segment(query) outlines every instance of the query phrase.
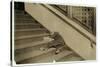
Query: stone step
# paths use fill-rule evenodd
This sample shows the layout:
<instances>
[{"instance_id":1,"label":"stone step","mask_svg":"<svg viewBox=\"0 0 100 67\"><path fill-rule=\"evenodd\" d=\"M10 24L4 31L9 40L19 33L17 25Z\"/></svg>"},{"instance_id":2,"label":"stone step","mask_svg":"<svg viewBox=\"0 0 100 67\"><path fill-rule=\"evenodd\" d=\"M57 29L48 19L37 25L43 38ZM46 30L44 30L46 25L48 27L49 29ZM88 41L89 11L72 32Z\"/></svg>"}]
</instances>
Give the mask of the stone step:
<instances>
[{"instance_id":1,"label":"stone step","mask_svg":"<svg viewBox=\"0 0 100 67\"><path fill-rule=\"evenodd\" d=\"M39 28L43 28L43 26L39 25L16 25L15 28L18 29L30 29Z\"/></svg>"},{"instance_id":2,"label":"stone step","mask_svg":"<svg viewBox=\"0 0 100 67\"><path fill-rule=\"evenodd\" d=\"M33 63L31 64L36 63L46 63L54 61L52 59L52 54L53 56L56 50L55 48L48 48L51 49L55 49L44 54L39 55L35 57L30 58L22 61L21 63L24 64L30 64ZM45 50L48 51L48 50L49 49Z\"/></svg>"},{"instance_id":3,"label":"stone step","mask_svg":"<svg viewBox=\"0 0 100 67\"><path fill-rule=\"evenodd\" d=\"M66 50L61 51L59 54L55 54L55 51L57 50L51 51L53 52L49 52L45 54L44 54L31 58L28 59L23 61L22 63L44 63L53 62L55 60L56 61L64 57L65 56L67 56L73 53L73 52L66 49ZM62 47L62 49L63 49L63 48Z\"/></svg>"},{"instance_id":4,"label":"stone step","mask_svg":"<svg viewBox=\"0 0 100 67\"><path fill-rule=\"evenodd\" d=\"M37 22L32 18L17 18L13 19L17 22L20 21L32 21Z\"/></svg>"},{"instance_id":5,"label":"stone step","mask_svg":"<svg viewBox=\"0 0 100 67\"><path fill-rule=\"evenodd\" d=\"M14 16L17 17L21 16L22 18L22 16L25 17L23 16L27 17L31 17L31 16L23 11L22 12L18 12L20 13L16 12L15 11Z\"/></svg>"},{"instance_id":6,"label":"stone step","mask_svg":"<svg viewBox=\"0 0 100 67\"><path fill-rule=\"evenodd\" d=\"M44 63L45 62L46 63L56 61L64 57L65 56L67 56L73 53L73 52L63 48L62 46L61 50L62 51L57 54L55 54L55 50L53 53L48 53L48 54L43 56L37 57L37 61L35 62L40 63ZM40 60L40 58L41 58L41 59Z\"/></svg>"},{"instance_id":7,"label":"stone step","mask_svg":"<svg viewBox=\"0 0 100 67\"><path fill-rule=\"evenodd\" d=\"M37 21L33 20L15 20L15 25L18 24L29 24L27 23L39 24Z\"/></svg>"},{"instance_id":8,"label":"stone step","mask_svg":"<svg viewBox=\"0 0 100 67\"><path fill-rule=\"evenodd\" d=\"M15 37L25 36L30 35L36 35L41 34L50 33L46 30L35 30L31 31L32 30L28 31L18 31L15 33Z\"/></svg>"},{"instance_id":9,"label":"stone step","mask_svg":"<svg viewBox=\"0 0 100 67\"><path fill-rule=\"evenodd\" d=\"M36 35L38 34L34 35L30 35L24 36L15 37L15 40L24 39L32 38L37 37L41 37L51 35L47 33L42 33L44 34L40 34Z\"/></svg>"},{"instance_id":10,"label":"stone step","mask_svg":"<svg viewBox=\"0 0 100 67\"><path fill-rule=\"evenodd\" d=\"M56 61L64 57L65 56L67 56L73 53L72 51L65 50L63 51L58 54L53 54L49 57L50 56L46 57L45 57L39 60L38 62L43 63L41 62L46 62L44 63L48 62L53 61L51 62Z\"/></svg>"},{"instance_id":11,"label":"stone step","mask_svg":"<svg viewBox=\"0 0 100 67\"><path fill-rule=\"evenodd\" d=\"M15 16L15 21L16 23L20 23L23 22L21 23L25 22L29 23L27 22L33 22L31 23L35 22L33 23L38 23L35 19L30 16L26 14L24 15L20 15L20 14L17 16Z\"/></svg>"},{"instance_id":12,"label":"stone step","mask_svg":"<svg viewBox=\"0 0 100 67\"><path fill-rule=\"evenodd\" d=\"M15 21L20 20L26 21L29 20L27 21L31 20L35 20L33 18L29 16L30 17L26 16L21 16L23 17L19 16L17 18L16 16L14 20L17 20Z\"/></svg>"},{"instance_id":13,"label":"stone step","mask_svg":"<svg viewBox=\"0 0 100 67\"><path fill-rule=\"evenodd\" d=\"M43 41L43 37L36 37L32 38L24 39L19 40L21 39L17 40L16 39L14 44L16 45L14 46L19 45L20 45L24 44L22 45L26 44L33 43L31 42ZM17 47L15 47L15 48L16 48Z\"/></svg>"},{"instance_id":14,"label":"stone step","mask_svg":"<svg viewBox=\"0 0 100 67\"><path fill-rule=\"evenodd\" d=\"M26 48L33 47L41 45L43 46L43 44L46 44L47 46L47 42L48 43L53 40L42 40L42 41L30 42L31 43L21 44L16 44L15 46L15 50ZM38 46L38 48L39 48L39 47Z\"/></svg>"},{"instance_id":15,"label":"stone step","mask_svg":"<svg viewBox=\"0 0 100 67\"><path fill-rule=\"evenodd\" d=\"M14 13L17 14L24 14L24 11L22 10L14 10Z\"/></svg>"},{"instance_id":16,"label":"stone step","mask_svg":"<svg viewBox=\"0 0 100 67\"><path fill-rule=\"evenodd\" d=\"M30 16L27 14L24 13L26 12L21 12L23 13L19 12L19 13L15 12L14 15L15 17L20 16L25 16L23 15Z\"/></svg>"},{"instance_id":17,"label":"stone step","mask_svg":"<svg viewBox=\"0 0 100 67\"><path fill-rule=\"evenodd\" d=\"M73 53L73 52L68 50L64 50L58 54L54 55L54 57L55 61L56 61L60 59Z\"/></svg>"},{"instance_id":18,"label":"stone step","mask_svg":"<svg viewBox=\"0 0 100 67\"><path fill-rule=\"evenodd\" d=\"M44 50L39 50L27 52L25 52L21 54L15 56L15 59L17 63L19 63L27 59L37 57L35 56L40 56L50 52L55 51L55 48L50 48L50 49L43 51Z\"/></svg>"},{"instance_id":19,"label":"stone step","mask_svg":"<svg viewBox=\"0 0 100 67\"><path fill-rule=\"evenodd\" d=\"M37 26L42 24L36 23L32 23L34 22L28 23L29 22L25 23L15 23L15 26L19 26L26 25L34 25L32 26L36 25Z\"/></svg>"},{"instance_id":20,"label":"stone step","mask_svg":"<svg viewBox=\"0 0 100 67\"><path fill-rule=\"evenodd\" d=\"M27 31L45 31L43 30L47 31L46 30L45 28L37 28L33 29L16 29L15 32L20 32L25 31L29 32Z\"/></svg>"}]
</instances>

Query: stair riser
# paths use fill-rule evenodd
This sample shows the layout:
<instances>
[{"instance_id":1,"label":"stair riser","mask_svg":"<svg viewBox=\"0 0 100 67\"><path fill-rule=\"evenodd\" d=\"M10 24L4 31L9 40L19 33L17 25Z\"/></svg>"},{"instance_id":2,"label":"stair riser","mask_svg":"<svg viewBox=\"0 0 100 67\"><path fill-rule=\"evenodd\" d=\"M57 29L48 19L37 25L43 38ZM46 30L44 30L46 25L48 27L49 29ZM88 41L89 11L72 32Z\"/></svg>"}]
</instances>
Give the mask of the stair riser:
<instances>
[{"instance_id":1,"label":"stair riser","mask_svg":"<svg viewBox=\"0 0 100 67\"><path fill-rule=\"evenodd\" d=\"M20 24L24 23L22 24L27 23L34 23L32 24L36 23L36 24L38 23L31 20L24 20L26 21L20 20L15 20L15 24L18 23L18 24L22 23Z\"/></svg>"},{"instance_id":2,"label":"stair riser","mask_svg":"<svg viewBox=\"0 0 100 67\"><path fill-rule=\"evenodd\" d=\"M33 47L28 47L21 49L17 49L15 53L16 55L21 54L28 52L37 50L41 50L41 48L46 48L47 50L48 44L41 44L34 46L34 45L33 43ZM24 47L24 44L23 45Z\"/></svg>"},{"instance_id":3,"label":"stair riser","mask_svg":"<svg viewBox=\"0 0 100 67\"><path fill-rule=\"evenodd\" d=\"M24 11L20 10L14 10L14 12L19 14L20 13L24 13Z\"/></svg>"},{"instance_id":4,"label":"stair riser","mask_svg":"<svg viewBox=\"0 0 100 67\"><path fill-rule=\"evenodd\" d=\"M31 18L23 17L18 17L20 18L15 18L16 22L18 20L28 21L26 20L31 21L29 20L35 21Z\"/></svg>"},{"instance_id":5,"label":"stair riser","mask_svg":"<svg viewBox=\"0 0 100 67\"><path fill-rule=\"evenodd\" d=\"M15 15L24 15L26 13L24 11L20 12L21 11L14 12Z\"/></svg>"},{"instance_id":6,"label":"stair riser","mask_svg":"<svg viewBox=\"0 0 100 67\"><path fill-rule=\"evenodd\" d=\"M38 37L34 38L30 38L26 39L18 40L15 41L15 45L19 45L31 43L31 42L42 41L44 39L41 37Z\"/></svg>"},{"instance_id":7,"label":"stair riser","mask_svg":"<svg viewBox=\"0 0 100 67\"><path fill-rule=\"evenodd\" d=\"M28 19L32 18L32 17L26 14L27 15L23 14L19 14L17 15L16 13L15 18L21 18L19 19L24 18Z\"/></svg>"},{"instance_id":8,"label":"stair riser","mask_svg":"<svg viewBox=\"0 0 100 67\"><path fill-rule=\"evenodd\" d=\"M26 23L32 23L35 24L33 23L40 24L38 23L34 20L30 19L32 20L24 19L25 20L21 19L15 19L15 24L18 23L18 24L23 23L23 24Z\"/></svg>"},{"instance_id":9,"label":"stair riser","mask_svg":"<svg viewBox=\"0 0 100 67\"><path fill-rule=\"evenodd\" d=\"M55 54L56 50L52 52L49 52L50 53L44 54L44 55L38 56L35 58L36 59L36 63L47 63L47 62L53 62L54 60L56 61L56 60L61 59L58 57L58 54L60 54L60 56L62 56L63 57L63 55L62 54L60 54L62 52L66 49L63 48L60 50L60 53L57 54ZM45 58L47 58L45 59ZM66 50L67 51L67 50ZM42 58L42 59L41 58ZM32 61L31 62L32 62Z\"/></svg>"},{"instance_id":10,"label":"stair riser","mask_svg":"<svg viewBox=\"0 0 100 67\"><path fill-rule=\"evenodd\" d=\"M15 37L20 36L25 36L30 35L39 34L46 33L46 31L44 29L43 31L41 30L37 31L27 31L17 32L15 33Z\"/></svg>"},{"instance_id":11,"label":"stair riser","mask_svg":"<svg viewBox=\"0 0 100 67\"><path fill-rule=\"evenodd\" d=\"M33 38L39 38L43 37L41 38L49 36L51 34L45 33L45 34L41 34L31 35L23 36L15 37L15 40L20 40Z\"/></svg>"},{"instance_id":12,"label":"stair riser","mask_svg":"<svg viewBox=\"0 0 100 67\"><path fill-rule=\"evenodd\" d=\"M30 63L42 63L47 62L45 63L50 62L52 62L52 58L49 60L46 61L40 60L47 57L52 57L52 56L55 52L55 50L49 52L48 53L42 54L38 56L34 57L32 57L28 59L18 62L19 64L23 63L21 64Z\"/></svg>"},{"instance_id":13,"label":"stair riser","mask_svg":"<svg viewBox=\"0 0 100 67\"><path fill-rule=\"evenodd\" d=\"M49 52L45 54L39 55L39 56L28 59L21 62L19 63L25 63L23 64L28 63L44 63L53 62L55 59L56 57L57 59L56 55L59 55L54 53L56 52L56 48L54 51ZM65 50L64 49L63 47L61 51ZM55 54L55 57L54 56Z\"/></svg>"},{"instance_id":14,"label":"stair riser","mask_svg":"<svg viewBox=\"0 0 100 67\"><path fill-rule=\"evenodd\" d=\"M44 28L42 26L38 25L18 25L14 28L19 29L28 29L39 28Z\"/></svg>"},{"instance_id":15,"label":"stair riser","mask_svg":"<svg viewBox=\"0 0 100 67\"><path fill-rule=\"evenodd\" d=\"M31 17L27 17L29 16L25 17L23 16L21 17L20 15L19 17L15 17L14 21L15 20L24 20L22 21L27 20L35 20Z\"/></svg>"},{"instance_id":16,"label":"stair riser","mask_svg":"<svg viewBox=\"0 0 100 67\"><path fill-rule=\"evenodd\" d=\"M54 48L51 48L45 51L40 50L34 51L30 51L32 52L22 54L15 56L16 63L17 62L19 62L24 61L33 57L36 58L34 57L40 56L46 54L55 50Z\"/></svg>"},{"instance_id":17,"label":"stair riser","mask_svg":"<svg viewBox=\"0 0 100 67\"><path fill-rule=\"evenodd\" d=\"M31 25L36 26L34 25L38 26L42 26L40 24L36 23L15 23L15 26L26 26L30 25L29 26Z\"/></svg>"}]
</instances>

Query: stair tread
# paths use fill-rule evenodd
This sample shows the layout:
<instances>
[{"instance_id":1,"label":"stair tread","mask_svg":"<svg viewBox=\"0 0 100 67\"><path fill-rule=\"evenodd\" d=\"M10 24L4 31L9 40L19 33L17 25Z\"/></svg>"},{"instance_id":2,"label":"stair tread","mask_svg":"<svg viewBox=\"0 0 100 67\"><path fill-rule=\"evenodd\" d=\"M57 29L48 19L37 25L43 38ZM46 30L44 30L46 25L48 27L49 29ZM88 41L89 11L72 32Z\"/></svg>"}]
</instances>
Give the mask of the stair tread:
<instances>
[{"instance_id":1,"label":"stair tread","mask_svg":"<svg viewBox=\"0 0 100 67\"><path fill-rule=\"evenodd\" d=\"M29 19L22 18L24 19L20 18L21 19L17 18L19 19L15 19L16 23L21 22L27 21L27 22L31 21L32 22L37 22L35 20L31 18Z\"/></svg>"},{"instance_id":2,"label":"stair tread","mask_svg":"<svg viewBox=\"0 0 100 67\"><path fill-rule=\"evenodd\" d=\"M16 12L14 13L15 17L20 17L18 16L22 17L20 16L31 17L27 14L24 13L26 12L21 12L23 13L19 12L18 13Z\"/></svg>"},{"instance_id":3,"label":"stair tread","mask_svg":"<svg viewBox=\"0 0 100 67\"><path fill-rule=\"evenodd\" d=\"M15 9L15 12L23 12L25 11L21 10Z\"/></svg>"},{"instance_id":4,"label":"stair tread","mask_svg":"<svg viewBox=\"0 0 100 67\"><path fill-rule=\"evenodd\" d=\"M17 20L16 22L15 20L15 25L20 24L24 24L22 25L30 23L29 24L31 23L34 24L39 24L38 22L30 20L25 20L27 21L21 20ZM42 24L40 24L40 25L41 25Z\"/></svg>"},{"instance_id":5,"label":"stair tread","mask_svg":"<svg viewBox=\"0 0 100 67\"><path fill-rule=\"evenodd\" d=\"M26 42L26 44L16 45L15 46L16 48L14 49L20 49L30 47L36 46L42 44L50 42L50 40L42 40L44 41L40 41L32 42L27 44Z\"/></svg>"},{"instance_id":6,"label":"stair tread","mask_svg":"<svg viewBox=\"0 0 100 67\"><path fill-rule=\"evenodd\" d=\"M15 37L15 40L27 38L37 37L46 36L50 34L48 33L45 33L41 34L37 34L33 35L21 36L17 37L19 36Z\"/></svg>"},{"instance_id":7,"label":"stair tread","mask_svg":"<svg viewBox=\"0 0 100 67\"><path fill-rule=\"evenodd\" d=\"M17 23L14 25L41 25L38 23L33 23L35 22L31 23Z\"/></svg>"},{"instance_id":8,"label":"stair tread","mask_svg":"<svg viewBox=\"0 0 100 67\"><path fill-rule=\"evenodd\" d=\"M57 54L47 57L42 58L38 61L36 62L53 62L55 59L55 61L60 59L64 57L65 56L69 55L73 53L72 51L65 50L63 51L58 54Z\"/></svg>"},{"instance_id":9,"label":"stair tread","mask_svg":"<svg viewBox=\"0 0 100 67\"><path fill-rule=\"evenodd\" d=\"M26 11L22 10L15 10L14 12L15 16L18 15L24 15L22 16L27 15L29 16L30 15L24 12Z\"/></svg>"},{"instance_id":10,"label":"stair tread","mask_svg":"<svg viewBox=\"0 0 100 67\"><path fill-rule=\"evenodd\" d=\"M42 30L47 30L44 28L35 28L33 29L17 29L14 31L31 31Z\"/></svg>"},{"instance_id":11,"label":"stair tread","mask_svg":"<svg viewBox=\"0 0 100 67\"><path fill-rule=\"evenodd\" d=\"M58 60L64 57L65 56L72 54L74 52L67 50L65 50L56 55L54 55L54 59L57 60Z\"/></svg>"},{"instance_id":12,"label":"stair tread","mask_svg":"<svg viewBox=\"0 0 100 67\"><path fill-rule=\"evenodd\" d=\"M48 52L56 50L54 49L56 48L51 48L45 51L38 50L29 52L27 53L21 54L16 56L15 58L17 62L24 60L29 58L38 56L42 54L48 53Z\"/></svg>"},{"instance_id":13,"label":"stair tread","mask_svg":"<svg viewBox=\"0 0 100 67\"><path fill-rule=\"evenodd\" d=\"M20 16L17 17L14 19L19 20L35 20L33 18L27 15L23 16L22 17Z\"/></svg>"},{"instance_id":14,"label":"stair tread","mask_svg":"<svg viewBox=\"0 0 100 67\"><path fill-rule=\"evenodd\" d=\"M26 13L26 15L24 11L20 12L15 12L15 16L27 16L32 17L30 15Z\"/></svg>"}]
</instances>

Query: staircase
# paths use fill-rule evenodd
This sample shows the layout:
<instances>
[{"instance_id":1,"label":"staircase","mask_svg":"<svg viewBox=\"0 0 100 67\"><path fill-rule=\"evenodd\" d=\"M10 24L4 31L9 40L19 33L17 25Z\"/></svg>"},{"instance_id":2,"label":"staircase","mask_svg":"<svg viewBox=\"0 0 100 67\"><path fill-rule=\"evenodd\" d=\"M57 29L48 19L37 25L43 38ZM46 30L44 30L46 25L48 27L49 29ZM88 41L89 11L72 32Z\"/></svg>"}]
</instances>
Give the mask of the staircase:
<instances>
[{"instance_id":1,"label":"staircase","mask_svg":"<svg viewBox=\"0 0 100 67\"><path fill-rule=\"evenodd\" d=\"M19 10L15 10L15 32L14 30L15 34L14 32L15 36L15 40L14 51L15 51L14 58L16 62L16 64L34 63L44 63L44 62L46 63L56 61L56 62L67 61L72 61L76 60L74 61L84 60L73 51L68 47L66 45L62 46L58 46L60 47L60 52L57 54L55 54L56 50L56 48L48 48L48 45L50 45L50 41L51 42L55 39L50 38L50 32L44 27L39 23L32 17L27 13L23 12L25 11Z\"/></svg>"}]
</instances>

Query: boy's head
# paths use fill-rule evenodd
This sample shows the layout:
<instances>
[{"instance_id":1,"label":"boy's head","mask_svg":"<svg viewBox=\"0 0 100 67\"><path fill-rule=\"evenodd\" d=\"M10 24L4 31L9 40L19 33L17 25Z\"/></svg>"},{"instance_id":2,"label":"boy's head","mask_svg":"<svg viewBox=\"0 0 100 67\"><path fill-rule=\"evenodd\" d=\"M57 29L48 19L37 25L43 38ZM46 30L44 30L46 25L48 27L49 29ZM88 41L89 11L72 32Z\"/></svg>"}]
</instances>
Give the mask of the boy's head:
<instances>
[{"instance_id":1,"label":"boy's head","mask_svg":"<svg viewBox=\"0 0 100 67\"><path fill-rule=\"evenodd\" d=\"M54 37L60 34L57 32L52 32L50 36L52 38L56 38Z\"/></svg>"}]
</instances>

